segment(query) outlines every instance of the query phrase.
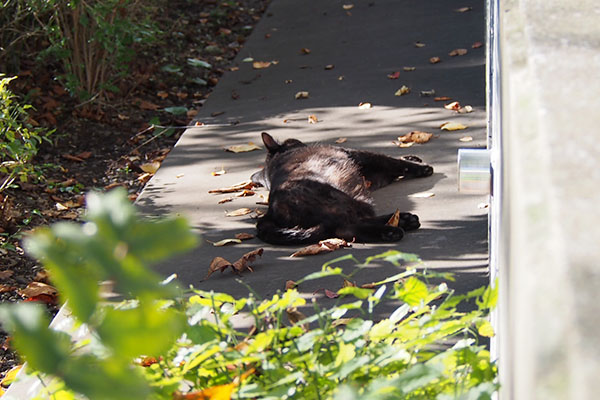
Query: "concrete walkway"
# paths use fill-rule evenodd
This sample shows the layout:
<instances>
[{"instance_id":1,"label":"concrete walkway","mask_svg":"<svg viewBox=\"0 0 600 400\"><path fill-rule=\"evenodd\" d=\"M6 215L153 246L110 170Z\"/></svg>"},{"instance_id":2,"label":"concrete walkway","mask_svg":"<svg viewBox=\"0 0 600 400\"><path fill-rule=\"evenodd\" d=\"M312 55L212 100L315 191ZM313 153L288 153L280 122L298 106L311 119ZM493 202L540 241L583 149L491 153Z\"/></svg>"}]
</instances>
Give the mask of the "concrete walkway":
<instances>
[{"instance_id":1,"label":"concrete walkway","mask_svg":"<svg viewBox=\"0 0 600 400\"><path fill-rule=\"evenodd\" d=\"M198 118L205 126L188 129L138 200L142 212L151 215L184 214L201 235L203 244L194 251L157 267L162 274L176 273L182 282L204 289L246 295L248 291L231 272L217 273L203 281L212 258L219 255L233 262L243 254L259 247L264 247L263 257L254 263L254 273L246 272L240 278L260 294L267 296L283 289L287 280L296 280L321 268L323 262L351 253L360 260L390 249L419 254L429 267L457 273L456 287L459 291L472 289L487 283L487 210L480 206L488 200L486 196L463 195L457 192L456 158L458 148L485 148L485 48L472 48L473 42L485 42L484 2L472 0L459 1L437 0L426 1L394 0L357 1L352 8L338 1L301 2L288 0L274 0L233 64L236 68L226 73L200 111ZM228 186L248 179L264 162L265 150L237 154L224 151L225 147L252 142L259 144L262 130L281 140L293 137L306 142L317 141L332 143L341 136L347 138L344 146L375 151L394 156L414 154L435 167L435 174L428 178L396 183L374 193L378 213L392 212L397 208L419 214L423 226L396 244L374 245L357 244L333 253L297 259L287 257L298 248L272 246L255 239L231 246L215 247L206 242L230 238L240 232L254 233L253 214L240 217L225 217L226 212L245 207L267 211L259 196L239 198L221 205L218 201L231 195L208 194L209 190ZM361 271L355 278L360 285L398 272L396 267L383 263ZM391 142L413 130L432 132L436 136L428 143L399 148ZM436 96L445 96L473 108L473 113L461 114L443 108L448 102L420 96L420 92L433 90ZM307 284L299 289L309 297L323 297L322 293L312 294L318 288L337 290L342 282L333 279ZM469 126L465 131L445 132L438 127L448 120ZM254 69L250 59L272 63L267 68ZM451 57L447 54L457 48L468 49L467 55ZM410 94L395 97L395 92L404 85L410 88ZM294 99L299 91L309 92L308 99ZM319 123L308 124L308 115L316 115ZM410 197L423 192L434 193L433 197ZM371 109L358 108L360 102L372 103ZM434 65L428 60L436 55L442 61ZM214 176L210 173L223 169L227 174ZM352 270L352 262L344 262L339 265ZM473 137L472 142L460 142L463 136ZM387 78L396 71L400 71L398 79ZM405 71L403 67L415 67L414 71Z\"/></svg>"}]
</instances>

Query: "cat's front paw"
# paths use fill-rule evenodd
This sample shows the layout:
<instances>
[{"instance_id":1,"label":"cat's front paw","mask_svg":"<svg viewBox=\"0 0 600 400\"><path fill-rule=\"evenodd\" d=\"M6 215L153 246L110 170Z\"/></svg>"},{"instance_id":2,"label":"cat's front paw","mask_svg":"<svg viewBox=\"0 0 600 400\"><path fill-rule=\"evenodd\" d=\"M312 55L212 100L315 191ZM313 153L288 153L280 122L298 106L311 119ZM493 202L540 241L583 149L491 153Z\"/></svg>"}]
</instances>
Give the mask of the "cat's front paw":
<instances>
[{"instance_id":1,"label":"cat's front paw","mask_svg":"<svg viewBox=\"0 0 600 400\"><path fill-rule=\"evenodd\" d=\"M399 226L408 231L409 230L415 230L419 228L421 224L420 225L419 217L416 215L411 213L405 212L401 213L400 214Z\"/></svg>"}]
</instances>

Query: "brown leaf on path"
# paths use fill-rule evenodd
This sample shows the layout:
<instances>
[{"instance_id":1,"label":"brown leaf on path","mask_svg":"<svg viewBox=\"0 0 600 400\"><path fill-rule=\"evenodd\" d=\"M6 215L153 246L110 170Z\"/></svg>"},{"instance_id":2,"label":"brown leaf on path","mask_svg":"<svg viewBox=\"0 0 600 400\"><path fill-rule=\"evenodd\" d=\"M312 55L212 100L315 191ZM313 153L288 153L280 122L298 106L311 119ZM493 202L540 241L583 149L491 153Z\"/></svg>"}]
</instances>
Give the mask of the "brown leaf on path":
<instances>
[{"instance_id":1,"label":"brown leaf on path","mask_svg":"<svg viewBox=\"0 0 600 400\"><path fill-rule=\"evenodd\" d=\"M471 47L474 49L477 49L482 47L484 43L477 41L473 43Z\"/></svg>"},{"instance_id":2,"label":"brown leaf on path","mask_svg":"<svg viewBox=\"0 0 600 400\"><path fill-rule=\"evenodd\" d=\"M410 93L410 88L404 85L402 87L395 92L395 96L402 96Z\"/></svg>"},{"instance_id":3,"label":"brown leaf on path","mask_svg":"<svg viewBox=\"0 0 600 400\"><path fill-rule=\"evenodd\" d=\"M255 150L259 150L262 148L251 142L247 143L249 144L237 145L230 146L226 148L225 147L225 151L236 153L247 152Z\"/></svg>"},{"instance_id":4,"label":"brown leaf on path","mask_svg":"<svg viewBox=\"0 0 600 400\"><path fill-rule=\"evenodd\" d=\"M240 239L228 238L216 242L212 242L208 240L206 241L208 242L212 244L212 245L216 247L220 247L225 246L231 244L237 244L241 243L241 240Z\"/></svg>"},{"instance_id":5,"label":"brown leaf on path","mask_svg":"<svg viewBox=\"0 0 600 400\"><path fill-rule=\"evenodd\" d=\"M331 291L327 289L325 289L325 293L326 297L330 298L332 299L337 298L340 296L335 292Z\"/></svg>"},{"instance_id":6,"label":"brown leaf on path","mask_svg":"<svg viewBox=\"0 0 600 400\"><path fill-rule=\"evenodd\" d=\"M348 11L352 9L353 7L354 9L354 4L345 4L341 7L345 10Z\"/></svg>"},{"instance_id":7,"label":"brown leaf on path","mask_svg":"<svg viewBox=\"0 0 600 400\"><path fill-rule=\"evenodd\" d=\"M214 272L219 271L222 273L229 267L232 267L232 264L228 261L221 257L215 257L211 262L208 273L207 274L204 279L205 280L209 278Z\"/></svg>"},{"instance_id":8,"label":"brown leaf on path","mask_svg":"<svg viewBox=\"0 0 600 400\"><path fill-rule=\"evenodd\" d=\"M250 180L247 180L231 186L226 188L222 188L210 190L209 189L208 193L229 193L238 192L247 189L251 189L258 185L255 184L255 183Z\"/></svg>"},{"instance_id":9,"label":"brown leaf on path","mask_svg":"<svg viewBox=\"0 0 600 400\"><path fill-rule=\"evenodd\" d=\"M272 63L269 61L254 61L252 65L254 69L264 69L270 67Z\"/></svg>"},{"instance_id":10,"label":"brown leaf on path","mask_svg":"<svg viewBox=\"0 0 600 400\"><path fill-rule=\"evenodd\" d=\"M300 51L301 54L307 55L311 53L311 50L308 48L302 48Z\"/></svg>"},{"instance_id":11,"label":"brown leaf on path","mask_svg":"<svg viewBox=\"0 0 600 400\"><path fill-rule=\"evenodd\" d=\"M455 49L449 52L448 55L452 57L465 55L468 52L467 49L461 48L457 48L459 49Z\"/></svg>"},{"instance_id":12,"label":"brown leaf on path","mask_svg":"<svg viewBox=\"0 0 600 400\"><path fill-rule=\"evenodd\" d=\"M241 240L247 240L252 239L255 237L254 235L249 233L245 233L243 232L244 233L239 233L235 234L235 238Z\"/></svg>"},{"instance_id":13,"label":"brown leaf on path","mask_svg":"<svg viewBox=\"0 0 600 400\"><path fill-rule=\"evenodd\" d=\"M253 211L249 208L240 208L233 211L226 213L226 216L229 217L234 217L241 216L249 214Z\"/></svg>"},{"instance_id":14,"label":"brown leaf on path","mask_svg":"<svg viewBox=\"0 0 600 400\"><path fill-rule=\"evenodd\" d=\"M386 223L385 225L394 227L398 227L400 219L400 213L399 209L396 209L396 210L394 213Z\"/></svg>"},{"instance_id":15,"label":"brown leaf on path","mask_svg":"<svg viewBox=\"0 0 600 400\"><path fill-rule=\"evenodd\" d=\"M217 204L222 204L233 201L234 199L233 197L230 197L226 198L219 200Z\"/></svg>"},{"instance_id":16,"label":"brown leaf on path","mask_svg":"<svg viewBox=\"0 0 600 400\"><path fill-rule=\"evenodd\" d=\"M309 115L308 118L308 123L311 124L315 124L319 122L318 117L315 115Z\"/></svg>"},{"instance_id":17,"label":"brown leaf on path","mask_svg":"<svg viewBox=\"0 0 600 400\"><path fill-rule=\"evenodd\" d=\"M74 156L76 157L85 160L91 157L93 153L90 151L86 151L79 153Z\"/></svg>"},{"instance_id":18,"label":"brown leaf on path","mask_svg":"<svg viewBox=\"0 0 600 400\"><path fill-rule=\"evenodd\" d=\"M140 169L145 172L151 174L155 174L160 167L161 163L157 161L147 163L140 165Z\"/></svg>"},{"instance_id":19,"label":"brown leaf on path","mask_svg":"<svg viewBox=\"0 0 600 400\"><path fill-rule=\"evenodd\" d=\"M30 282L27 287L18 291L20 295L24 297L29 298L37 296L42 295L56 296L58 292L53 286L40 282Z\"/></svg>"},{"instance_id":20,"label":"brown leaf on path","mask_svg":"<svg viewBox=\"0 0 600 400\"><path fill-rule=\"evenodd\" d=\"M324 69L327 70L331 70L335 68L336 67L332 64L329 64L325 66Z\"/></svg>"},{"instance_id":21,"label":"brown leaf on path","mask_svg":"<svg viewBox=\"0 0 600 400\"><path fill-rule=\"evenodd\" d=\"M351 247L351 243L348 243L346 240L337 238L333 238L329 239L323 240L316 244L310 245L303 248L292 254L290 257L298 257L310 255L314 255L326 252L331 252L343 247Z\"/></svg>"},{"instance_id":22,"label":"brown leaf on path","mask_svg":"<svg viewBox=\"0 0 600 400\"><path fill-rule=\"evenodd\" d=\"M455 110L455 111L460 109L460 104L458 101L454 101L454 102L444 105L444 108L448 110Z\"/></svg>"},{"instance_id":23,"label":"brown leaf on path","mask_svg":"<svg viewBox=\"0 0 600 400\"><path fill-rule=\"evenodd\" d=\"M414 46L418 48L422 48L426 46L425 43L423 43L419 41L418 41L414 43Z\"/></svg>"},{"instance_id":24,"label":"brown leaf on path","mask_svg":"<svg viewBox=\"0 0 600 400\"><path fill-rule=\"evenodd\" d=\"M458 8L453 11L461 13L467 12L472 10L472 7L468 6L464 7Z\"/></svg>"},{"instance_id":25,"label":"brown leaf on path","mask_svg":"<svg viewBox=\"0 0 600 400\"><path fill-rule=\"evenodd\" d=\"M416 67L406 66L402 68L405 72L409 72L417 70L416 69Z\"/></svg>"},{"instance_id":26,"label":"brown leaf on path","mask_svg":"<svg viewBox=\"0 0 600 400\"><path fill-rule=\"evenodd\" d=\"M238 274L247 269L253 271L250 265L257 257L261 257L263 253L263 248L259 248L245 254L232 265L233 268Z\"/></svg>"},{"instance_id":27,"label":"brown leaf on path","mask_svg":"<svg viewBox=\"0 0 600 400\"><path fill-rule=\"evenodd\" d=\"M305 99L309 98L309 92L307 91L300 91L295 94L295 99Z\"/></svg>"},{"instance_id":28,"label":"brown leaf on path","mask_svg":"<svg viewBox=\"0 0 600 400\"><path fill-rule=\"evenodd\" d=\"M441 62L441 58L436 56L429 58L429 62L432 64L436 64Z\"/></svg>"},{"instance_id":29,"label":"brown leaf on path","mask_svg":"<svg viewBox=\"0 0 600 400\"><path fill-rule=\"evenodd\" d=\"M211 175L214 176L220 176L226 174L226 172L222 167L220 170L211 172Z\"/></svg>"},{"instance_id":30,"label":"brown leaf on path","mask_svg":"<svg viewBox=\"0 0 600 400\"><path fill-rule=\"evenodd\" d=\"M398 79L400 75L400 71L396 71L392 73L387 75L388 78L393 80Z\"/></svg>"},{"instance_id":31,"label":"brown leaf on path","mask_svg":"<svg viewBox=\"0 0 600 400\"><path fill-rule=\"evenodd\" d=\"M341 137L337 139L336 138L335 143L340 144L345 143L347 140L347 138L343 137Z\"/></svg>"},{"instance_id":32,"label":"brown leaf on path","mask_svg":"<svg viewBox=\"0 0 600 400\"><path fill-rule=\"evenodd\" d=\"M256 193L254 191L250 190L243 190L234 197L247 197L254 196Z\"/></svg>"},{"instance_id":33,"label":"brown leaf on path","mask_svg":"<svg viewBox=\"0 0 600 400\"><path fill-rule=\"evenodd\" d=\"M344 278L343 280L342 287L342 288L347 287L356 287L356 284Z\"/></svg>"},{"instance_id":34,"label":"brown leaf on path","mask_svg":"<svg viewBox=\"0 0 600 400\"><path fill-rule=\"evenodd\" d=\"M299 311L298 311L296 307L289 307L286 309L286 313L291 324L295 325L300 321L306 319L305 315ZM308 324L303 324L302 327L305 330L309 329L308 328Z\"/></svg>"},{"instance_id":35,"label":"brown leaf on path","mask_svg":"<svg viewBox=\"0 0 600 400\"><path fill-rule=\"evenodd\" d=\"M443 101L447 101L452 100L452 98L447 96L440 96L438 97L434 97L434 101L438 101L436 102Z\"/></svg>"},{"instance_id":36,"label":"brown leaf on path","mask_svg":"<svg viewBox=\"0 0 600 400\"><path fill-rule=\"evenodd\" d=\"M434 135L431 133L419 131L413 131L397 138L400 143L411 143L411 142L420 144L428 142Z\"/></svg>"},{"instance_id":37,"label":"brown leaf on path","mask_svg":"<svg viewBox=\"0 0 600 400\"><path fill-rule=\"evenodd\" d=\"M446 122L440 126L440 129L444 130L449 131L463 130L468 128L468 126L462 124L457 122Z\"/></svg>"},{"instance_id":38,"label":"brown leaf on path","mask_svg":"<svg viewBox=\"0 0 600 400\"><path fill-rule=\"evenodd\" d=\"M297 283L295 281L291 280L287 280L285 284L285 290L293 289L297 287Z\"/></svg>"},{"instance_id":39,"label":"brown leaf on path","mask_svg":"<svg viewBox=\"0 0 600 400\"><path fill-rule=\"evenodd\" d=\"M156 95L162 99L166 99L169 95L166 91L158 91Z\"/></svg>"}]
</instances>

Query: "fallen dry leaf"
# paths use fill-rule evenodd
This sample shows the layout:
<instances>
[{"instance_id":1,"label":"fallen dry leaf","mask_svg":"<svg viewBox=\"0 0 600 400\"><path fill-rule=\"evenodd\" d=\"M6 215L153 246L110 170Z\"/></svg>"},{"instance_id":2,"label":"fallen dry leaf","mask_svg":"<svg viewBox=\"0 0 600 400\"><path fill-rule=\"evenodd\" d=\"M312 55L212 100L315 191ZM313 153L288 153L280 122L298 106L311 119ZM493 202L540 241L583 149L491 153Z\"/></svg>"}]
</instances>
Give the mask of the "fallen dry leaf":
<instances>
[{"instance_id":1,"label":"fallen dry leaf","mask_svg":"<svg viewBox=\"0 0 600 400\"><path fill-rule=\"evenodd\" d=\"M445 96L440 96L438 97L434 97L434 101L440 102L441 101L447 101L452 100L451 97Z\"/></svg>"},{"instance_id":2,"label":"fallen dry leaf","mask_svg":"<svg viewBox=\"0 0 600 400\"><path fill-rule=\"evenodd\" d=\"M155 174L160 167L161 163L157 161L153 161L155 162L147 163L140 165L140 169L145 172L151 174Z\"/></svg>"},{"instance_id":3,"label":"fallen dry leaf","mask_svg":"<svg viewBox=\"0 0 600 400\"><path fill-rule=\"evenodd\" d=\"M417 198L430 198L435 196L436 195L432 192L418 192L420 193L415 193L408 196L408 197Z\"/></svg>"},{"instance_id":4,"label":"fallen dry leaf","mask_svg":"<svg viewBox=\"0 0 600 400\"><path fill-rule=\"evenodd\" d=\"M309 96L309 92L305 91L300 91L295 94L295 99L307 99Z\"/></svg>"},{"instance_id":5,"label":"fallen dry leaf","mask_svg":"<svg viewBox=\"0 0 600 400\"><path fill-rule=\"evenodd\" d=\"M403 142L392 141L393 144L401 148L407 148L413 146L415 142L407 142L403 143Z\"/></svg>"},{"instance_id":6,"label":"fallen dry leaf","mask_svg":"<svg viewBox=\"0 0 600 400\"><path fill-rule=\"evenodd\" d=\"M473 8L468 6L466 7L462 7L454 10L454 11L462 13L469 11L473 10L471 9Z\"/></svg>"},{"instance_id":7,"label":"fallen dry leaf","mask_svg":"<svg viewBox=\"0 0 600 400\"><path fill-rule=\"evenodd\" d=\"M457 48L459 49L455 49L449 52L448 55L452 57L457 56L461 56L467 54L467 49L461 48Z\"/></svg>"},{"instance_id":8,"label":"fallen dry leaf","mask_svg":"<svg viewBox=\"0 0 600 400\"><path fill-rule=\"evenodd\" d=\"M337 298L340 296L335 292L331 291L327 289L325 289L325 293L326 297L330 298L332 299Z\"/></svg>"},{"instance_id":9,"label":"fallen dry leaf","mask_svg":"<svg viewBox=\"0 0 600 400\"><path fill-rule=\"evenodd\" d=\"M315 124L319 122L319 121L316 115L309 115L308 118L308 123L311 124Z\"/></svg>"},{"instance_id":10,"label":"fallen dry leaf","mask_svg":"<svg viewBox=\"0 0 600 400\"><path fill-rule=\"evenodd\" d=\"M249 208L240 208L225 214L228 217L234 217L246 215L254 211Z\"/></svg>"},{"instance_id":11,"label":"fallen dry leaf","mask_svg":"<svg viewBox=\"0 0 600 400\"><path fill-rule=\"evenodd\" d=\"M212 261L209 267L209 270L204 280L208 279L213 273L217 271L224 272L227 268L231 267L235 273L239 274L240 273L247 269L253 271L250 265L258 256L262 256L263 252L263 248L259 248L247 253L246 253L239 259L233 264L221 257L215 257Z\"/></svg>"},{"instance_id":12,"label":"fallen dry leaf","mask_svg":"<svg viewBox=\"0 0 600 400\"><path fill-rule=\"evenodd\" d=\"M235 238L241 240L246 240L253 239L255 236L253 234L247 233L237 233L236 235L235 233Z\"/></svg>"},{"instance_id":13,"label":"fallen dry leaf","mask_svg":"<svg viewBox=\"0 0 600 400\"><path fill-rule=\"evenodd\" d=\"M247 197L254 196L256 193L254 191L250 190L243 190L234 197Z\"/></svg>"},{"instance_id":14,"label":"fallen dry leaf","mask_svg":"<svg viewBox=\"0 0 600 400\"><path fill-rule=\"evenodd\" d=\"M436 64L441 62L441 61L440 57L434 56L429 59L429 62L432 64Z\"/></svg>"},{"instance_id":15,"label":"fallen dry leaf","mask_svg":"<svg viewBox=\"0 0 600 400\"><path fill-rule=\"evenodd\" d=\"M434 134L425 132L419 131L413 131L402 136L398 137L398 141L402 143L408 143L412 142L421 144L424 143L428 142L433 136L433 135Z\"/></svg>"},{"instance_id":16,"label":"fallen dry leaf","mask_svg":"<svg viewBox=\"0 0 600 400\"><path fill-rule=\"evenodd\" d=\"M403 85L402 87L395 92L395 96L402 96L410 93L410 88L406 87L408 86Z\"/></svg>"},{"instance_id":17,"label":"fallen dry leaf","mask_svg":"<svg viewBox=\"0 0 600 400\"><path fill-rule=\"evenodd\" d=\"M422 48L426 46L425 43L423 43L419 41L418 41L414 43L415 47L420 48Z\"/></svg>"},{"instance_id":18,"label":"fallen dry leaf","mask_svg":"<svg viewBox=\"0 0 600 400\"><path fill-rule=\"evenodd\" d=\"M473 110L472 106L469 105L465 105L467 106L462 107L457 110L457 112L462 114L467 113L471 113Z\"/></svg>"},{"instance_id":19,"label":"fallen dry leaf","mask_svg":"<svg viewBox=\"0 0 600 400\"><path fill-rule=\"evenodd\" d=\"M159 91L158 93L157 91L157 96L163 99L165 99L170 95L165 91Z\"/></svg>"},{"instance_id":20,"label":"fallen dry leaf","mask_svg":"<svg viewBox=\"0 0 600 400\"><path fill-rule=\"evenodd\" d=\"M311 53L311 50L308 48L302 48L300 51L301 54L307 55Z\"/></svg>"},{"instance_id":21,"label":"fallen dry leaf","mask_svg":"<svg viewBox=\"0 0 600 400\"><path fill-rule=\"evenodd\" d=\"M61 156L66 159L73 161L80 162L84 162L84 159L81 158L70 154L62 154Z\"/></svg>"},{"instance_id":22,"label":"fallen dry leaf","mask_svg":"<svg viewBox=\"0 0 600 400\"><path fill-rule=\"evenodd\" d=\"M404 68L403 66L403 70L406 72L409 72L417 70L416 69L416 67L405 66Z\"/></svg>"},{"instance_id":23,"label":"fallen dry leaf","mask_svg":"<svg viewBox=\"0 0 600 400\"><path fill-rule=\"evenodd\" d=\"M400 219L400 213L399 209L397 209L389 220L387 221L385 225L394 227L398 227ZM347 286L342 286L345 287Z\"/></svg>"},{"instance_id":24,"label":"fallen dry leaf","mask_svg":"<svg viewBox=\"0 0 600 400\"><path fill-rule=\"evenodd\" d=\"M340 144L345 143L347 140L347 138L343 137L341 137L337 139L336 138L335 143Z\"/></svg>"},{"instance_id":25,"label":"fallen dry leaf","mask_svg":"<svg viewBox=\"0 0 600 400\"><path fill-rule=\"evenodd\" d=\"M474 42L471 47L474 49L481 48L483 45L483 43L478 41L476 42Z\"/></svg>"},{"instance_id":26,"label":"fallen dry leaf","mask_svg":"<svg viewBox=\"0 0 600 400\"><path fill-rule=\"evenodd\" d=\"M460 138L459 141L464 142L469 142L473 140L474 139L470 136L464 136Z\"/></svg>"},{"instance_id":27,"label":"fallen dry leaf","mask_svg":"<svg viewBox=\"0 0 600 400\"><path fill-rule=\"evenodd\" d=\"M306 317L304 314L299 311L298 311L296 307L290 307L286 309L286 313L291 324L295 325L300 321L305 319ZM305 330L309 329L308 328L308 324L303 324L302 327Z\"/></svg>"},{"instance_id":28,"label":"fallen dry leaf","mask_svg":"<svg viewBox=\"0 0 600 400\"><path fill-rule=\"evenodd\" d=\"M91 157L93 153L90 151L86 151L79 153L75 155L78 158L85 160Z\"/></svg>"},{"instance_id":29,"label":"fallen dry leaf","mask_svg":"<svg viewBox=\"0 0 600 400\"><path fill-rule=\"evenodd\" d=\"M219 200L217 204L222 204L233 201L234 199L233 197L230 197L226 198Z\"/></svg>"},{"instance_id":30,"label":"fallen dry leaf","mask_svg":"<svg viewBox=\"0 0 600 400\"><path fill-rule=\"evenodd\" d=\"M372 104L368 102L360 102L358 106L359 109L370 109L372 108Z\"/></svg>"},{"instance_id":31,"label":"fallen dry leaf","mask_svg":"<svg viewBox=\"0 0 600 400\"><path fill-rule=\"evenodd\" d=\"M269 61L254 61L252 65L254 69L264 69L270 67L272 63Z\"/></svg>"},{"instance_id":32,"label":"fallen dry leaf","mask_svg":"<svg viewBox=\"0 0 600 400\"><path fill-rule=\"evenodd\" d=\"M387 75L388 78L393 80L398 79L400 75L400 71L396 71L392 73Z\"/></svg>"},{"instance_id":33,"label":"fallen dry leaf","mask_svg":"<svg viewBox=\"0 0 600 400\"><path fill-rule=\"evenodd\" d=\"M58 292L53 286L40 282L30 282L27 287L18 291L23 297L30 298L42 295L56 296Z\"/></svg>"},{"instance_id":34,"label":"fallen dry leaf","mask_svg":"<svg viewBox=\"0 0 600 400\"><path fill-rule=\"evenodd\" d=\"M251 189L255 187L256 185L255 183L250 180L247 180L231 186L229 187L210 190L209 189L208 193L228 193L239 192L247 189Z\"/></svg>"},{"instance_id":35,"label":"fallen dry leaf","mask_svg":"<svg viewBox=\"0 0 600 400\"><path fill-rule=\"evenodd\" d=\"M347 287L356 287L356 284L346 279L343 279L342 288Z\"/></svg>"},{"instance_id":36,"label":"fallen dry leaf","mask_svg":"<svg viewBox=\"0 0 600 400\"><path fill-rule=\"evenodd\" d=\"M242 240L238 239L228 238L216 242L212 242L207 240L207 242L211 243L212 245L216 247L221 247L230 244L240 244Z\"/></svg>"},{"instance_id":37,"label":"fallen dry leaf","mask_svg":"<svg viewBox=\"0 0 600 400\"><path fill-rule=\"evenodd\" d=\"M331 252L343 247L351 247L351 243L348 243L346 240L337 238L333 238L329 239L323 240L316 244L310 245L303 248L292 254L290 257L298 257L310 255L314 255L326 252Z\"/></svg>"},{"instance_id":38,"label":"fallen dry leaf","mask_svg":"<svg viewBox=\"0 0 600 400\"><path fill-rule=\"evenodd\" d=\"M226 148L225 147L225 151L236 153L247 152L255 150L259 150L262 148L251 142L247 143L249 144L237 145L230 146Z\"/></svg>"},{"instance_id":39,"label":"fallen dry leaf","mask_svg":"<svg viewBox=\"0 0 600 400\"><path fill-rule=\"evenodd\" d=\"M468 126L462 124L457 122L446 122L440 126L440 129L444 130L449 131L463 130L468 128Z\"/></svg>"},{"instance_id":40,"label":"fallen dry leaf","mask_svg":"<svg viewBox=\"0 0 600 400\"><path fill-rule=\"evenodd\" d=\"M324 69L327 70L331 70L335 68L336 67L332 64L329 64L325 66Z\"/></svg>"},{"instance_id":41,"label":"fallen dry leaf","mask_svg":"<svg viewBox=\"0 0 600 400\"><path fill-rule=\"evenodd\" d=\"M226 174L226 172L222 167L220 170L211 172L211 175L214 176L220 176Z\"/></svg>"},{"instance_id":42,"label":"fallen dry leaf","mask_svg":"<svg viewBox=\"0 0 600 400\"><path fill-rule=\"evenodd\" d=\"M354 4L344 4L342 7L343 9L347 11L352 9L354 6Z\"/></svg>"},{"instance_id":43,"label":"fallen dry leaf","mask_svg":"<svg viewBox=\"0 0 600 400\"><path fill-rule=\"evenodd\" d=\"M161 108L160 107L160 106L150 102L143 100L139 103L139 107L144 110L148 110L155 111Z\"/></svg>"},{"instance_id":44,"label":"fallen dry leaf","mask_svg":"<svg viewBox=\"0 0 600 400\"><path fill-rule=\"evenodd\" d=\"M425 97L430 97L435 95L436 91L433 89L429 90L426 90L420 91L420 96Z\"/></svg>"},{"instance_id":45,"label":"fallen dry leaf","mask_svg":"<svg viewBox=\"0 0 600 400\"><path fill-rule=\"evenodd\" d=\"M291 280L287 280L285 286L285 290L287 290L292 289L297 287L297 283L295 281Z\"/></svg>"},{"instance_id":46,"label":"fallen dry leaf","mask_svg":"<svg viewBox=\"0 0 600 400\"><path fill-rule=\"evenodd\" d=\"M444 105L444 108L448 110L454 110L456 111L460 109L461 107L459 102L458 101L454 101L454 102Z\"/></svg>"}]
</instances>

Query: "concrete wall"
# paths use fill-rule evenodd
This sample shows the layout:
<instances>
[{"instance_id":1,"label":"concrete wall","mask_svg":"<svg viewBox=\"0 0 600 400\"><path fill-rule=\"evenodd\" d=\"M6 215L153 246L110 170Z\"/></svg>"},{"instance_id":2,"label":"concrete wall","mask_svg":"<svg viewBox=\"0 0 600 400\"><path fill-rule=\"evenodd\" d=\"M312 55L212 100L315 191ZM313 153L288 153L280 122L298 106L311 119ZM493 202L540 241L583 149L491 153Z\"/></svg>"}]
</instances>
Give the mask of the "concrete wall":
<instances>
[{"instance_id":1,"label":"concrete wall","mask_svg":"<svg viewBox=\"0 0 600 400\"><path fill-rule=\"evenodd\" d=\"M600 392L600 49L600 2L596 0L500 0L499 14L500 32L501 113L503 158L502 227L499 256L501 291L499 346L502 388L500 399L597 399Z\"/></svg>"}]
</instances>

